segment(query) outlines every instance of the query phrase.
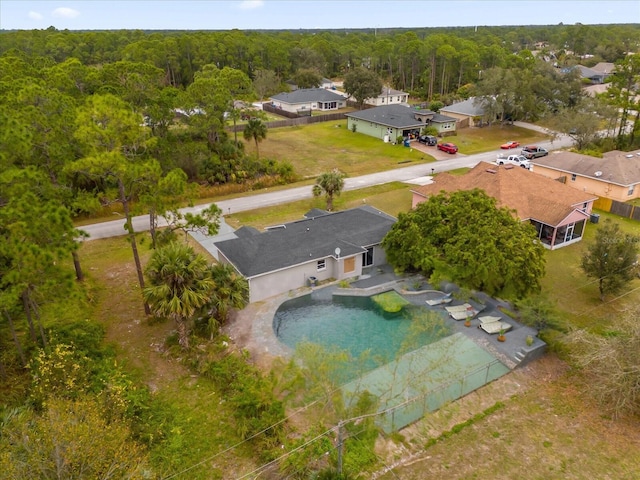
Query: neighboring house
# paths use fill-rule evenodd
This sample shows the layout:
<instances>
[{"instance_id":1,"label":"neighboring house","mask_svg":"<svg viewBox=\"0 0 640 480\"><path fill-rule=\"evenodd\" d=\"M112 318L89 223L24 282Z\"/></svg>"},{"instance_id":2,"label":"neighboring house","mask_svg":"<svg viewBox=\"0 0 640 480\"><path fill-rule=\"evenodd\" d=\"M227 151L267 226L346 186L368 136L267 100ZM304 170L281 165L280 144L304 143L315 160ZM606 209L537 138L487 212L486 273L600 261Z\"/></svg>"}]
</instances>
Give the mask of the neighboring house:
<instances>
[{"instance_id":1,"label":"neighboring house","mask_svg":"<svg viewBox=\"0 0 640 480\"><path fill-rule=\"evenodd\" d=\"M596 70L593 68L586 67L582 65L575 65L575 66L563 68L561 71L563 73L567 73L575 69L579 70L580 77L584 79L588 79L592 84L600 84L604 83L611 73L606 73L603 71Z\"/></svg>"},{"instance_id":2,"label":"neighboring house","mask_svg":"<svg viewBox=\"0 0 640 480\"><path fill-rule=\"evenodd\" d=\"M346 107L346 98L342 95L333 91L322 88L313 88L311 89L300 89L286 93L280 93L271 97L270 100L273 106L289 112L298 114L315 110L327 111L336 110Z\"/></svg>"},{"instance_id":3,"label":"neighboring house","mask_svg":"<svg viewBox=\"0 0 640 480\"><path fill-rule=\"evenodd\" d=\"M379 244L395 222L395 218L369 206L363 206L353 209L332 213L321 210L313 210L305 215L305 219L269 228L264 233L245 226L235 231L237 238L216 242L219 262L230 264L248 280L250 293L250 302L255 302L320 281L331 279L339 280L361 276L363 268L386 264L386 256Z\"/></svg>"},{"instance_id":4,"label":"neighboring house","mask_svg":"<svg viewBox=\"0 0 640 480\"><path fill-rule=\"evenodd\" d=\"M483 106L481 101L476 101L476 97L471 97L469 99L441 108L439 112L449 117L456 119L457 123L456 128L462 128L482 125L485 113Z\"/></svg>"},{"instance_id":5,"label":"neighboring house","mask_svg":"<svg viewBox=\"0 0 640 480\"><path fill-rule=\"evenodd\" d=\"M583 192L623 202L640 198L640 150L629 152L613 151L605 153L601 158L565 151L555 152L546 157L538 158L532 161L534 172L545 177L559 180Z\"/></svg>"},{"instance_id":6,"label":"neighboring house","mask_svg":"<svg viewBox=\"0 0 640 480\"><path fill-rule=\"evenodd\" d=\"M596 196L579 191L561 183L539 175L522 168L510 165L499 166L485 162L481 162L463 176L456 176L445 172L437 175L432 184L413 189L413 207L426 200L429 196L438 194L443 191L452 192L477 188L484 190L486 194L496 199L498 207L506 207L515 211L518 218L522 221L529 221L536 229L538 238L546 248L553 249L581 241L586 224L589 219Z\"/></svg>"},{"instance_id":7,"label":"neighboring house","mask_svg":"<svg viewBox=\"0 0 640 480\"><path fill-rule=\"evenodd\" d=\"M333 81L324 77L320 79L320 84L316 86L319 88L330 89L334 89L335 85ZM291 91L294 91L299 89L298 85L296 84L294 80L287 80L285 83L288 85Z\"/></svg>"},{"instance_id":8,"label":"neighboring house","mask_svg":"<svg viewBox=\"0 0 640 480\"><path fill-rule=\"evenodd\" d=\"M321 84L319 86L320 88L329 89L335 89L335 85L333 81L330 79L324 78L324 76L321 80Z\"/></svg>"},{"instance_id":9,"label":"neighboring house","mask_svg":"<svg viewBox=\"0 0 640 480\"><path fill-rule=\"evenodd\" d=\"M387 105L344 114L348 118L347 129L385 140L393 142L400 136L406 138L419 135L424 127L433 126L443 133L450 131L455 131L455 119L437 114L429 110L417 109L403 105Z\"/></svg>"},{"instance_id":10,"label":"neighboring house","mask_svg":"<svg viewBox=\"0 0 640 480\"><path fill-rule=\"evenodd\" d=\"M615 74L615 64L608 62L598 62L595 66L591 67L592 70L602 74L605 82L611 75Z\"/></svg>"},{"instance_id":11,"label":"neighboring house","mask_svg":"<svg viewBox=\"0 0 640 480\"><path fill-rule=\"evenodd\" d=\"M404 105L408 105L408 101L409 97L408 93L403 92L389 87L383 87L381 93L377 97L373 97L367 98L364 102L365 104L373 106L399 105L400 104Z\"/></svg>"}]
</instances>

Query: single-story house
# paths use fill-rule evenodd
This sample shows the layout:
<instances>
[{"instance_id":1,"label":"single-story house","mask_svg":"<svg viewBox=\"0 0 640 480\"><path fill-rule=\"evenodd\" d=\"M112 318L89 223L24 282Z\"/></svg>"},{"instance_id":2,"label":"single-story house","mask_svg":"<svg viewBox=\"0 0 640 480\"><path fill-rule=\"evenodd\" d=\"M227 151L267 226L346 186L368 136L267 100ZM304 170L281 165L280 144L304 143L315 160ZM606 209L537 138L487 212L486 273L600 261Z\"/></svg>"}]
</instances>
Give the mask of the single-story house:
<instances>
[{"instance_id":1,"label":"single-story house","mask_svg":"<svg viewBox=\"0 0 640 480\"><path fill-rule=\"evenodd\" d=\"M331 90L323 88L313 88L309 89L299 89L289 92L280 93L270 97L270 101L274 107L293 113L309 112L313 110L331 111L347 107L347 101L344 96Z\"/></svg>"},{"instance_id":2,"label":"single-story house","mask_svg":"<svg viewBox=\"0 0 640 480\"><path fill-rule=\"evenodd\" d=\"M600 158L572 152L564 151L555 152L550 155L532 160L534 172L545 177L559 180L579 190L599 197L603 197L622 202L640 198L640 149L631 152L613 151L607 152Z\"/></svg>"},{"instance_id":3,"label":"single-story house","mask_svg":"<svg viewBox=\"0 0 640 480\"><path fill-rule=\"evenodd\" d=\"M440 109L439 113L443 114L449 117L456 119L457 123L457 128L462 128L482 125L485 113L481 100L475 98L477 97L470 97L469 99L446 106Z\"/></svg>"},{"instance_id":4,"label":"single-story house","mask_svg":"<svg viewBox=\"0 0 640 480\"><path fill-rule=\"evenodd\" d=\"M574 66L562 68L561 71L563 73L567 73L573 70L578 70L580 77L584 79L588 79L592 84L601 84L605 82L611 74L612 71L606 72L602 69L596 70L594 67L590 68L579 64Z\"/></svg>"},{"instance_id":5,"label":"single-story house","mask_svg":"<svg viewBox=\"0 0 640 480\"><path fill-rule=\"evenodd\" d=\"M458 176L445 172L437 175L432 184L421 186L412 190L413 197L412 202L413 207L424 201L431 195L436 195L443 191L452 192L477 188L484 190L486 194L496 199L498 207L506 207L515 211L518 218L522 221L527 221L534 225L539 240L546 248L554 249L581 241L586 224L590 217L596 196L571 188L564 184L531 172L526 169L511 165L499 166L485 162L481 162L464 175Z\"/></svg>"},{"instance_id":6,"label":"single-story house","mask_svg":"<svg viewBox=\"0 0 640 480\"><path fill-rule=\"evenodd\" d=\"M365 104L373 106L378 106L395 105L399 104L408 105L409 94L389 87L383 87L381 93L377 97L373 97L367 98L364 102Z\"/></svg>"},{"instance_id":7,"label":"single-story house","mask_svg":"<svg viewBox=\"0 0 640 480\"><path fill-rule=\"evenodd\" d=\"M367 205L352 209L333 213L315 209L306 214L304 219L268 228L263 232L246 226L235 231L236 238L215 242L220 262L230 264L249 282L250 302L256 302L295 289L329 279L341 280L360 276L365 268L386 264L386 256L379 244L395 222L396 218Z\"/></svg>"},{"instance_id":8,"label":"single-story house","mask_svg":"<svg viewBox=\"0 0 640 480\"><path fill-rule=\"evenodd\" d=\"M387 105L346 113L347 121L347 129L392 142L399 136L406 138L419 135L425 126L434 126L442 133L455 131L455 119L437 114L429 110L417 109L403 105Z\"/></svg>"}]
</instances>

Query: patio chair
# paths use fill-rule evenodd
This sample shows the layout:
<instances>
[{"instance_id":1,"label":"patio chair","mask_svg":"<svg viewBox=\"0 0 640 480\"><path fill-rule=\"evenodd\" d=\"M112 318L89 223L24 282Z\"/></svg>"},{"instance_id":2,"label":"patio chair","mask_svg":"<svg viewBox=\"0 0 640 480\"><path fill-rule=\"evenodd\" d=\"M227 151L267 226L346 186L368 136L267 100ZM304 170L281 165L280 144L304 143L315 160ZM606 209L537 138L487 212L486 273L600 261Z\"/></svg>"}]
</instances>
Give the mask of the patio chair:
<instances>
[{"instance_id":1,"label":"patio chair","mask_svg":"<svg viewBox=\"0 0 640 480\"><path fill-rule=\"evenodd\" d=\"M444 307L447 311L448 313L463 312L467 311L469 309L473 309L472 305L468 303L463 303L465 304L452 306Z\"/></svg>"},{"instance_id":2,"label":"patio chair","mask_svg":"<svg viewBox=\"0 0 640 480\"><path fill-rule=\"evenodd\" d=\"M479 310L477 310L470 305L468 309L462 310L458 310L451 312L449 312L449 316L455 320L469 320L475 317L479 312Z\"/></svg>"},{"instance_id":3,"label":"patio chair","mask_svg":"<svg viewBox=\"0 0 640 480\"><path fill-rule=\"evenodd\" d=\"M430 300L426 300L426 303L431 306L435 306L443 304L447 304L451 302L452 300L451 293L447 294L445 294L435 299Z\"/></svg>"},{"instance_id":4,"label":"patio chair","mask_svg":"<svg viewBox=\"0 0 640 480\"><path fill-rule=\"evenodd\" d=\"M480 318L481 322L479 326L484 331L489 334L496 334L502 331L504 332L509 331L512 327L512 325L506 322L502 321L500 317L481 317L487 319L495 319L492 321L484 321Z\"/></svg>"}]
</instances>

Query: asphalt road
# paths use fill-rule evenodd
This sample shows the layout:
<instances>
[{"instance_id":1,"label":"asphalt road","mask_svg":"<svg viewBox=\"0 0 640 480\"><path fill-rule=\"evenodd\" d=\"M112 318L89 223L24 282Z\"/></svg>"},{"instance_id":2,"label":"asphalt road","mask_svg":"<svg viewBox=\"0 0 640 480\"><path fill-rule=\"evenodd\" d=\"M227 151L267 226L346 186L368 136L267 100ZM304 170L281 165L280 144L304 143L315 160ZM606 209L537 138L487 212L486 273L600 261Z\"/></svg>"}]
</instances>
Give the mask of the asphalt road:
<instances>
[{"instance_id":1,"label":"asphalt road","mask_svg":"<svg viewBox=\"0 0 640 480\"><path fill-rule=\"evenodd\" d=\"M494 162L498 154L506 151L497 150L480 154L468 155L456 154L447 159L425 164L416 165L345 179L344 191L348 191L388 183L395 181L408 182L414 179L446 171L465 167L470 168L482 161ZM308 185L278 191L259 193L249 196L215 202L225 215L237 212L252 210L262 207L288 203L312 197L312 186ZM88 240L105 238L124 235L124 219L120 218L112 221L83 226L82 230L89 234ZM572 145L571 139L565 136L559 136L552 142L539 142L538 145L550 151L556 149L565 148ZM148 215L133 217L134 231L144 231L149 229L149 220ZM209 205L199 205L194 207L182 209L183 212L199 212ZM223 221L219 233L224 234L228 228ZM161 218L158 226L164 226ZM530 125L519 124L533 128L538 128Z\"/></svg>"}]
</instances>

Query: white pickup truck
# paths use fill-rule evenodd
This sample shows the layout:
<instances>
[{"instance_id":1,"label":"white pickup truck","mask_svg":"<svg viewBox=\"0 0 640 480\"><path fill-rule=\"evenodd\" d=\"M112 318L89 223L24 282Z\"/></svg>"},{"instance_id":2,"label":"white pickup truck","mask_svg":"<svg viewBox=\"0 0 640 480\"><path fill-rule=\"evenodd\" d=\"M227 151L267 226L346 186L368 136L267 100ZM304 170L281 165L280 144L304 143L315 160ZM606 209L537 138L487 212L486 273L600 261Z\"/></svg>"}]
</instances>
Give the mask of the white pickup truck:
<instances>
[{"instance_id":1,"label":"white pickup truck","mask_svg":"<svg viewBox=\"0 0 640 480\"><path fill-rule=\"evenodd\" d=\"M496 165L505 165L509 164L519 166L528 169L532 168L531 167L530 161L522 155L513 154L507 156L499 154L496 161Z\"/></svg>"}]
</instances>

